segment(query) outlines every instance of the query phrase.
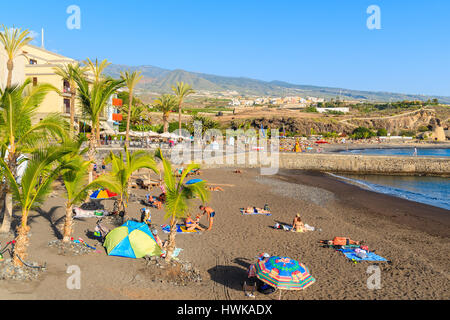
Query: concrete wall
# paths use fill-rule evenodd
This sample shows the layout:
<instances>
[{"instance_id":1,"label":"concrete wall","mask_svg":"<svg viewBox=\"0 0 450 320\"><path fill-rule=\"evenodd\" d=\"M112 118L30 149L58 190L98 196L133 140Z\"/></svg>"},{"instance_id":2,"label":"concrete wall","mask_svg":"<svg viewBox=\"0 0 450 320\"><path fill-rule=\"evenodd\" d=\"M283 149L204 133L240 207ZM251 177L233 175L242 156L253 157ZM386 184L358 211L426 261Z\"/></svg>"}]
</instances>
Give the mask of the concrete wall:
<instances>
[{"instance_id":1,"label":"concrete wall","mask_svg":"<svg viewBox=\"0 0 450 320\"><path fill-rule=\"evenodd\" d=\"M326 154L307 154L279 153L279 169L294 169L327 172L365 174L394 175L419 175L442 176L450 176L450 160L446 158L416 157L388 156L352 155ZM245 164L218 163L218 158L215 158L215 163L205 162L201 165L204 168L223 167L244 168L258 168L262 166L255 164L250 164L247 157ZM269 167L269 165L265 165L262 167Z\"/></svg>"}]
</instances>

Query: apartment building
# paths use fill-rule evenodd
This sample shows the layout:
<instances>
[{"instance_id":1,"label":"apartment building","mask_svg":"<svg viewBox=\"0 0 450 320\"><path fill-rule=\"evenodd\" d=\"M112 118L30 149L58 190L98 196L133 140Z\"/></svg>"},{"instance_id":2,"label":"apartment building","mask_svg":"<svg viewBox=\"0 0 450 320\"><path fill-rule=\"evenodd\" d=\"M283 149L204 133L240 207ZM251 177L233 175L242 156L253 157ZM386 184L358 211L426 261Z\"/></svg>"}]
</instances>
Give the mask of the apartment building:
<instances>
[{"instance_id":1,"label":"apartment building","mask_svg":"<svg viewBox=\"0 0 450 320\"><path fill-rule=\"evenodd\" d=\"M13 79L13 84L21 83L27 78L32 79L32 84L35 85L42 83L50 84L57 88L61 91L61 95L56 92L50 92L39 106L37 113L36 122L42 119L47 115L53 113L59 113L68 119L70 118L70 83L55 73L54 68L66 64L76 63L76 60L61 55L33 45L27 45L22 50L22 54L16 58L14 62ZM102 129L110 131L117 129L118 122L113 119L119 119L116 108L121 104L116 97L112 97L100 120ZM6 87L7 72L6 65L6 56L0 52L0 88ZM77 129L81 123L86 123L87 119L82 115L78 99L76 100L75 107L75 125ZM0 51L5 51L2 47Z\"/></svg>"}]
</instances>

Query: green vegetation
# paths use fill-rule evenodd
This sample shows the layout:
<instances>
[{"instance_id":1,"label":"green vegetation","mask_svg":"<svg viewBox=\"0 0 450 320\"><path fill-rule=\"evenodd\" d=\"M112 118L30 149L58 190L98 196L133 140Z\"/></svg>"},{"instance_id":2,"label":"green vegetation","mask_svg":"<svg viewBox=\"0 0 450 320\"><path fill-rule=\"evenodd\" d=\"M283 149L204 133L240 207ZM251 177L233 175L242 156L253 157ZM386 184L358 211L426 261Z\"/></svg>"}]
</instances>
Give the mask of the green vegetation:
<instances>
[{"instance_id":1,"label":"green vegetation","mask_svg":"<svg viewBox=\"0 0 450 320\"><path fill-rule=\"evenodd\" d=\"M375 136L376 134L376 133L365 127L357 127L353 132L351 136L351 138L356 139L367 139Z\"/></svg>"},{"instance_id":2,"label":"green vegetation","mask_svg":"<svg viewBox=\"0 0 450 320\"><path fill-rule=\"evenodd\" d=\"M305 110L304 108L304 112L311 113L318 113L318 111L316 107L314 106L311 106L307 107Z\"/></svg>"},{"instance_id":3,"label":"green vegetation","mask_svg":"<svg viewBox=\"0 0 450 320\"><path fill-rule=\"evenodd\" d=\"M387 136L388 133L386 129L382 128L380 128L379 130L378 128L376 135L380 137L381 136Z\"/></svg>"}]
</instances>

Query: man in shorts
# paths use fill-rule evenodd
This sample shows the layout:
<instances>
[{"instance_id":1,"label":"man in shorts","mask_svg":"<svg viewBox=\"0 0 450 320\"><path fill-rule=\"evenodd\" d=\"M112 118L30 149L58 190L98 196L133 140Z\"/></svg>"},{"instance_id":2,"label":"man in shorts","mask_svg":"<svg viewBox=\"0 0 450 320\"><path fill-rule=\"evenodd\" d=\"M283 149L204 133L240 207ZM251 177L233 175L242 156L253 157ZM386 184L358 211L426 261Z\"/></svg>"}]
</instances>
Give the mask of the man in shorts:
<instances>
[{"instance_id":1,"label":"man in shorts","mask_svg":"<svg viewBox=\"0 0 450 320\"><path fill-rule=\"evenodd\" d=\"M202 213L203 215L207 214L208 216L209 226L207 230L205 231L210 231L212 227L215 215L216 214L214 210L210 207L206 207L202 205L198 208L204 213Z\"/></svg>"}]
</instances>

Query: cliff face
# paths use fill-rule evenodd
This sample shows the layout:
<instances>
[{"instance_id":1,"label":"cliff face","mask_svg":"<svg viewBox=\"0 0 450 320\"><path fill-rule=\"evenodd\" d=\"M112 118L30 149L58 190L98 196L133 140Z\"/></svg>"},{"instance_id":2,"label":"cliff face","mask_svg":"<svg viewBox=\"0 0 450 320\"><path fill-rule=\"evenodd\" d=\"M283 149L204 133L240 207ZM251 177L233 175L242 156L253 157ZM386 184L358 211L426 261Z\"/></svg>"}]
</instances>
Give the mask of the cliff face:
<instances>
[{"instance_id":1,"label":"cliff face","mask_svg":"<svg viewBox=\"0 0 450 320\"><path fill-rule=\"evenodd\" d=\"M384 128L390 133L397 133L402 130L407 130L418 131L419 127L425 126L432 129L440 125L441 121L437 119L434 110L420 110L390 117L370 118L357 118L338 121L332 118L327 118L315 119L276 117L270 118L257 118L251 120L251 126L258 129L262 126L267 129L281 129L284 127L286 131L295 132L306 135L311 134L311 128L316 132L333 132L351 134L355 128L360 126L370 128L374 130Z\"/></svg>"},{"instance_id":2,"label":"cliff face","mask_svg":"<svg viewBox=\"0 0 450 320\"><path fill-rule=\"evenodd\" d=\"M307 135L311 135L311 129L318 133L321 132L331 132L344 133L348 134L352 132L354 128L346 124L343 124L336 121L329 120L315 119L278 118L267 119L265 118L261 118L257 119L253 119L251 123L252 127L256 128L260 128L261 124L264 128L275 129L281 129L284 127L287 132L296 132L300 134Z\"/></svg>"},{"instance_id":3,"label":"cliff face","mask_svg":"<svg viewBox=\"0 0 450 320\"><path fill-rule=\"evenodd\" d=\"M435 111L431 110L419 110L419 111L402 115L387 117L383 118L363 119L353 119L348 121L348 123L357 127L360 126L376 129L384 128L390 133L398 132L402 130L407 130L416 131L422 126L430 127L430 129L436 125L436 123L440 123L439 119L436 119Z\"/></svg>"}]
</instances>

